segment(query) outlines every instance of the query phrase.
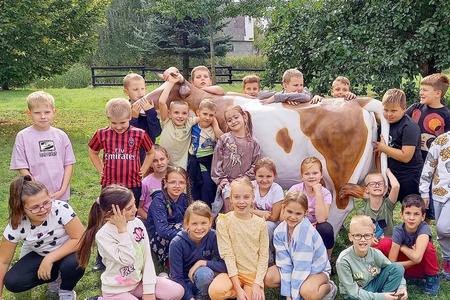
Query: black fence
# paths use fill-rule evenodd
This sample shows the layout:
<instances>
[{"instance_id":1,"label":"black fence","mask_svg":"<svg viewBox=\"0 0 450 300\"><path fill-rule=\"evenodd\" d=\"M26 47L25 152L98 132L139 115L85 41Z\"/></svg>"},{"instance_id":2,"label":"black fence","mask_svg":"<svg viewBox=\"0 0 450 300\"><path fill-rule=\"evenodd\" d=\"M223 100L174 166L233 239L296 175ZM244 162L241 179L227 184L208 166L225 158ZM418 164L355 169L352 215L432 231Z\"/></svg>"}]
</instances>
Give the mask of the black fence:
<instances>
[{"instance_id":1,"label":"black fence","mask_svg":"<svg viewBox=\"0 0 450 300\"><path fill-rule=\"evenodd\" d=\"M92 66L91 68L92 86L121 86L123 78L129 73L132 72L142 75L142 76L147 84L163 83L163 81L155 74L164 72L164 69L148 68L144 66ZM234 68L230 66L218 66L216 69L216 84L231 84L234 82L241 82L244 75L253 74L261 75L266 69L240 68Z\"/></svg>"}]
</instances>

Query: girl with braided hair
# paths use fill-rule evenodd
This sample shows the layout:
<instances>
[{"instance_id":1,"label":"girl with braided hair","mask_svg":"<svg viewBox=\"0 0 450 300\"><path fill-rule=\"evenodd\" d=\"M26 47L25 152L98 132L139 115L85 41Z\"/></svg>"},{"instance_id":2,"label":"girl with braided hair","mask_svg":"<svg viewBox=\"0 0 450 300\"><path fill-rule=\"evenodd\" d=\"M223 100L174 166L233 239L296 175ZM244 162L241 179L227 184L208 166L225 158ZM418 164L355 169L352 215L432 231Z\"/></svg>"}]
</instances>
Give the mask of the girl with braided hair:
<instances>
[{"instance_id":1,"label":"girl with braided hair","mask_svg":"<svg viewBox=\"0 0 450 300\"><path fill-rule=\"evenodd\" d=\"M149 207L146 226L149 236L151 237L150 242L151 249L155 254L160 263L169 268L168 263L168 255L170 242L177 234L182 229L184 214L187 208L192 201L190 184L187 172L182 167L169 167L164 178L161 183L161 190L155 191L151 196L153 200Z\"/></svg>"}]
</instances>

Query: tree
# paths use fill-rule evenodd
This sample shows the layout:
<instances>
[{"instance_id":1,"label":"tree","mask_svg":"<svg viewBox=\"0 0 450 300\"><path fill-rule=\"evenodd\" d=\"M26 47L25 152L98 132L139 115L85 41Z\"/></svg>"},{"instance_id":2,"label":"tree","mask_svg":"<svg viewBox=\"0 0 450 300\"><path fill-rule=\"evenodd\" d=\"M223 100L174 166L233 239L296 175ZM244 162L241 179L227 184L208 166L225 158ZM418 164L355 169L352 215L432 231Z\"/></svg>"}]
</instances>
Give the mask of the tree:
<instances>
[{"instance_id":1,"label":"tree","mask_svg":"<svg viewBox=\"0 0 450 300\"><path fill-rule=\"evenodd\" d=\"M8 89L10 84L22 84L28 82L37 77L48 77L63 72L89 50L96 37L92 27L101 21L109 0L52 0L42 1L24 0L20 1L4 0L0 2L0 83L4 89Z\"/></svg>"},{"instance_id":2,"label":"tree","mask_svg":"<svg viewBox=\"0 0 450 300\"><path fill-rule=\"evenodd\" d=\"M305 81L314 88L316 93L327 93L333 79L339 75L348 76L353 85L359 86L359 92L365 93L364 87L370 84L373 90L380 95L390 88L399 87L404 89L409 99L417 98L417 92L414 80L418 75L424 76L447 68L450 64L450 9L447 1L442 0L396 1L334 0L310 1L295 0L287 2L280 1L270 14L263 51L268 57L268 65L267 82L278 80L286 68L297 67L305 72Z\"/></svg>"},{"instance_id":3,"label":"tree","mask_svg":"<svg viewBox=\"0 0 450 300\"><path fill-rule=\"evenodd\" d=\"M225 18L232 17L239 15L261 15L265 10L269 3L273 2L270 0L242 0L238 2L227 0L208 0L196 1L174 0L156 0L153 9L159 12L163 15L170 16L176 16L178 20L182 20L188 17L195 21L204 20L208 23L210 49L213 49L216 42L216 28ZM214 51L210 51L211 75L215 84L215 57L216 53Z\"/></svg>"},{"instance_id":4,"label":"tree","mask_svg":"<svg viewBox=\"0 0 450 300\"><path fill-rule=\"evenodd\" d=\"M210 52L209 35L205 31L205 20L193 20L187 16L180 20L173 16L167 16L154 12L149 12L147 24L135 29L136 42L130 46L151 56L174 56L182 58L183 70L183 74L187 79L189 74L190 58L206 58ZM231 48L229 44L230 37L226 36L221 36L214 41L214 52L219 56L224 56ZM220 23L215 29L216 31L221 30L222 27Z\"/></svg>"}]
</instances>

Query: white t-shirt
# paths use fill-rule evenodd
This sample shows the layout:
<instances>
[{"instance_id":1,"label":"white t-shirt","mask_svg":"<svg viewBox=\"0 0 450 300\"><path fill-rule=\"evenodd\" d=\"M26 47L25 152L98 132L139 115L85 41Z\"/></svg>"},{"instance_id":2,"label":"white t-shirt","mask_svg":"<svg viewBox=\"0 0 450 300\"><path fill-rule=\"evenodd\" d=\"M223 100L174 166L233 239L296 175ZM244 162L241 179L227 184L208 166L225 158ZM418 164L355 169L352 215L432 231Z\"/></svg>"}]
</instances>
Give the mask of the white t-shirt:
<instances>
[{"instance_id":1,"label":"white t-shirt","mask_svg":"<svg viewBox=\"0 0 450 300\"><path fill-rule=\"evenodd\" d=\"M43 256L59 248L70 239L70 238L64 227L68 223L76 216L76 214L70 205L64 201L53 200L51 211L46 220L39 226L32 225L29 218L25 215L17 228L13 229L10 222L5 229L3 234L4 238L13 243L17 243L21 240L24 240L20 257L22 257L33 251L42 256Z\"/></svg>"},{"instance_id":2,"label":"white t-shirt","mask_svg":"<svg viewBox=\"0 0 450 300\"><path fill-rule=\"evenodd\" d=\"M44 131L36 130L32 125L22 130L17 134L12 154L10 168L11 170L28 169L35 180L42 182L46 187L50 194L60 191L63 180L65 166L74 164L76 162L71 143L66 133L59 129L52 127ZM64 200L66 201L70 199L70 189L68 188L63 196L59 200Z\"/></svg>"},{"instance_id":3,"label":"white t-shirt","mask_svg":"<svg viewBox=\"0 0 450 300\"><path fill-rule=\"evenodd\" d=\"M255 179L252 182L255 187L255 197L254 201L256 209L268 211L272 211L272 208L274 204L283 200L284 199L284 195L283 190L280 185L274 182L273 183L270 188L268 192L265 196L261 197L260 194L259 190L259 186Z\"/></svg>"}]
</instances>

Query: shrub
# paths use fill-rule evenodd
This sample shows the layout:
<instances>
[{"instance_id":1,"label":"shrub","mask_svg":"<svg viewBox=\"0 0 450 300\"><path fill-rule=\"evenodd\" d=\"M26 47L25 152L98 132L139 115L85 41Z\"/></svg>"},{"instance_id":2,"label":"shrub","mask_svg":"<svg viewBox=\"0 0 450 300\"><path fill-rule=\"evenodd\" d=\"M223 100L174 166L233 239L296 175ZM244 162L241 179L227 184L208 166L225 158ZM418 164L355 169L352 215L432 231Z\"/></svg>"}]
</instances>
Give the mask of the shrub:
<instances>
[{"instance_id":1,"label":"shrub","mask_svg":"<svg viewBox=\"0 0 450 300\"><path fill-rule=\"evenodd\" d=\"M67 88L71 89L76 88L83 88L88 87L91 83L91 73L90 68L82 64L77 63L64 73L59 75L56 75L50 78L42 78L36 81L36 87L40 89L53 88Z\"/></svg>"}]
</instances>

